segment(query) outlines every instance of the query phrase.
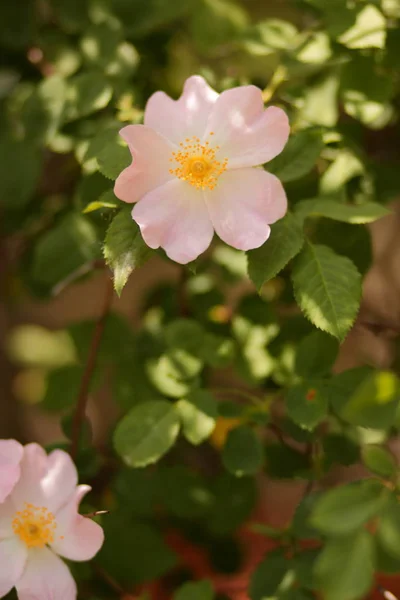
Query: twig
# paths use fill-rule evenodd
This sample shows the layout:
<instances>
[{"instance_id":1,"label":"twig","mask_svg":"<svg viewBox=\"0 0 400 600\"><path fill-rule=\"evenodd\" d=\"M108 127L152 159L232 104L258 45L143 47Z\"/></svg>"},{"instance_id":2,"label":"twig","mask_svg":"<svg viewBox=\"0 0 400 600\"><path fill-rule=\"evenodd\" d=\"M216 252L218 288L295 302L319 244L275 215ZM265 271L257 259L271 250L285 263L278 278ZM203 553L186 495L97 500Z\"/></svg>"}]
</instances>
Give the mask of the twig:
<instances>
[{"instance_id":1,"label":"twig","mask_svg":"<svg viewBox=\"0 0 400 600\"><path fill-rule=\"evenodd\" d=\"M107 278L104 303L102 312L95 326L92 338L85 368L82 378L78 395L72 426L72 438L70 453L72 458L75 459L77 454L81 429L85 416L88 397L90 385L96 364L101 341L107 317L110 311L113 295L113 283L111 278Z\"/></svg>"},{"instance_id":2,"label":"twig","mask_svg":"<svg viewBox=\"0 0 400 600\"><path fill-rule=\"evenodd\" d=\"M109 514L111 512L108 510L98 510L100 511L96 511L89 513L83 514L82 516L86 518L93 518L97 516L100 516Z\"/></svg>"}]
</instances>

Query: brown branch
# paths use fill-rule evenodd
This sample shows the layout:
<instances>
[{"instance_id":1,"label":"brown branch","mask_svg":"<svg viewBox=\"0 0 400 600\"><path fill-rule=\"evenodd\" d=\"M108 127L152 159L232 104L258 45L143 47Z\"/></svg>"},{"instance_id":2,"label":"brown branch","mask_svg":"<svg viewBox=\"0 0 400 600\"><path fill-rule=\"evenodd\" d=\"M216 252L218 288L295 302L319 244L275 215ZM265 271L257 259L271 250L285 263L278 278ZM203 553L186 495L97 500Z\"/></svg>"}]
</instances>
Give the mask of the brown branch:
<instances>
[{"instance_id":1,"label":"brown branch","mask_svg":"<svg viewBox=\"0 0 400 600\"><path fill-rule=\"evenodd\" d=\"M78 451L80 434L83 422L85 417L90 385L94 371L106 321L111 307L113 295L113 283L111 278L107 278L104 303L101 314L95 326L84 371L81 382L72 423L71 447L70 452L72 458L75 459Z\"/></svg>"}]
</instances>

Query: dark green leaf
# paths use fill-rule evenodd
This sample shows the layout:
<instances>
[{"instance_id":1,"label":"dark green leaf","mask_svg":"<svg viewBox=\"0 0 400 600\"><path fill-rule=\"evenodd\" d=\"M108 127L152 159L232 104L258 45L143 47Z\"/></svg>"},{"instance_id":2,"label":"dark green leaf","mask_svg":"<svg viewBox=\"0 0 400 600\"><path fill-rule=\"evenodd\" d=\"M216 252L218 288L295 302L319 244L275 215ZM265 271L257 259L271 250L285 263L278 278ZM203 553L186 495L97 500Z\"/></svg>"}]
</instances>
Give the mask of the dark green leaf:
<instances>
[{"instance_id":1,"label":"dark green leaf","mask_svg":"<svg viewBox=\"0 0 400 600\"><path fill-rule=\"evenodd\" d=\"M316 378L327 374L331 371L337 356L339 348L337 341L330 336L320 331L314 331L302 339L297 348L296 355L295 369L297 374L301 377L308 378Z\"/></svg>"},{"instance_id":2,"label":"dark green leaf","mask_svg":"<svg viewBox=\"0 0 400 600\"><path fill-rule=\"evenodd\" d=\"M23 208L31 200L37 186L41 168L41 152L33 145L27 142L22 142L11 140L3 137L0 141L0 177L2 190L1 193L1 203L9 210L17 210Z\"/></svg>"},{"instance_id":3,"label":"dark green leaf","mask_svg":"<svg viewBox=\"0 0 400 600\"><path fill-rule=\"evenodd\" d=\"M296 180L308 174L314 166L324 146L320 134L313 130L305 130L291 136L283 152L277 157L267 164L267 170L275 174L284 183Z\"/></svg>"},{"instance_id":4,"label":"dark green leaf","mask_svg":"<svg viewBox=\"0 0 400 600\"><path fill-rule=\"evenodd\" d=\"M138 225L133 220L130 213L130 209L122 209L113 220L107 231L103 251L106 262L113 271L114 277L114 287L119 296L132 271L138 268L144 264L150 256L151 252L142 239Z\"/></svg>"},{"instance_id":5,"label":"dark green leaf","mask_svg":"<svg viewBox=\"0 0 400 600\"><path fill-rule=\"evenodd\" d=\"M289 389L286 398L286 405L288 416L298 425L303 428L311 430L326 417L328 408L328 402L322 386L309 380L309 382L297 385Z\"/></svg>"},{"instance_id":6,"label":"dark green leaf","mask_svg":"<svg viewBox=\"0 0 400 600\"><path fill-rule=\"evenodd\" d=\"M213 586L210 581L206 580L194 582L189 582L182 585L177 592L173 595L173 600L213 600L214 596Z\"/></svg>"},{"instance_id":7,"label":"dark green leaf","mask_svg":"<svg viewBox=\"0 0 400 600\"><path fill-rule=\"evenodd\" d=\"M317 246L307 243L296 260L293 268L292 275L296 300L307 317L314 325L336 337L342 342L355 320L359 307L361 294L361 278L355 266L348 258L337 255L329 248L325 246Z\"/></svg>"},{"instance_id":8,"label":"dark green leaf","mask_svg":"<svg viewBox=\"0 0 400 600\"><path fill-rule=\"evenodd\" d=\"M251 600L265 600L269 598L281 597L276 594L289 588L291 584L288 574L294 566L291 560L286 557L284 549L278 549L270 552L264 560L258 565L251 578L249 593ZM285 581L289 581L288 585Z\"/></svg>"},{"instance_id":9,"label":"dark green leaf","mask_svg":"<svg viewBox=\"0 0 400 600\"><path fill-rule=\"evenodd\" d=\"M372 472L384 478L393 478L398 471L395 459L391 452L386 448L374 445L365 445L362 450L362 458L365 466Z\"/></svg>"},{"instance_id":10,"label":"dark green leaf","mask_svg":"<svg viewBox=\"0 0 400 600\"><path fill-rule=\"evenodd\" d=\"M286 265L295 256L300 252L304 241L303 231L300 222L292 214L288 213L285 217L271 227L271 233L270 237L264 245L257 249L248 252L248 272L249 276L259 291L262 285L277 275Z\"/></svg>"},{"instance_id":11,"label":"dark green leaf","mask_svg":"<svg viewBox=\"0 0 400 600\"><path fill-rule=\"evenodd\" d=\"M230 431L223 449L222 456L223 463L226 469L237 476L250 475L254 475L262 468L263 460L263 447L259 438L251 427L241 426Z\"/></svg>"}]
</instances>

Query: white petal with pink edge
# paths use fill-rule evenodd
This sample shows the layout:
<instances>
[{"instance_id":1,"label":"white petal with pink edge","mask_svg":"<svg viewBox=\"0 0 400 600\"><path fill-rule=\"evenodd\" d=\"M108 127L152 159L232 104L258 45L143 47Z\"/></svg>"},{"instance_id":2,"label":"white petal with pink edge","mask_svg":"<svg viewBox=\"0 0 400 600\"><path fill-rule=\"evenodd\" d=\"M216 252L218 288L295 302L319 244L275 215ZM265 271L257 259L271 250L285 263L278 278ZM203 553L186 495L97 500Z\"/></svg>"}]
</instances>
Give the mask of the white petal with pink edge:
<instances>
[{"instance_id":1,"label":"white petal with pink edge","mask_svg":"<svg viewBox=\"0 0 400 600\"><path fill-rule=\"evenodd\" d=\"M182 94L178 100L173 100L163 92L157 92L151 96L146 105L144 120L145 125L152 128L164 136L176 145L193 136L202 137L204 133L211 109L218 97L218 93L213 90L201 76L192 76L186 80Z\"/></svg>"},{"instance_id":2,"label":"white petal with pink edge","mask_svg":"<svg viewBox=\"0 0 400 600\"><path fill-rule=\"evenodd\" d=\"M243 86L224 91L219 97L212 109L207 125L206 136L213 131L213 143L220 145L220 154L228 158L228 169L257 166L269 161L282 151L288 139L290 129L288 117L282 109L273 106L264 110L261 90L254 86Z\"/></svg>"},{"instance_id":3,"label":"white petal with pink edge","mask_svg":"<svg viewBox=\"0 0 400 600\"><path fill-rule=\"evenodd\" d=\"M12 492L12 499L15 505L20 509L26 503L31 503L37 506L43 506L45 501L43 491L41 486L42 480L46 475L47 471L47 455L44 449L37 444L33 443L24 446L24 450L23 457L21 461L21 475L19 480Z\"/></svg>"},{"instance_id":4,"label":"white petal with pink edge","mask_svg":"<svg viewBox=\"0 0 400 600\"><path fill-rule=\"evenodd\" d=\"M14 537L0 541L0 598L6 595L17 583L20 579L23 573L27 559L28 552L26 547L20 540Z\"/></svg>"},{"instance_id":5,"label":"white petal with pink edge","mask_svg":"<svg viewBox=\"0 0 400 600\"><path fill-rule=\"evenodd\" d=\"M76 600L77 596L77 590L75 582L66 564L49 549L45 547L46 548L34 549L29 550L28 558L25 569L22 576L16 585L17 592L19 600Z\"/></svg>"},{"instance_id":6,"label":"white petal with pink edge","mask_svg":"<svg viewBox=\"0 0 400 600\"><path fill-rule=\"evenodd\" d=\"M141 125L131 125L124 127L119 134L127 141L132 154L132 164L121 172L115 183L114 190L116 196L125 202L132 203L136 202L151 190L156 188L172 178L169 172L171 165L170 159L172 155L173 148L164 138L151 128Z\"/></svg>"},{"instance_id":7,"label":"white petal with pink edge","mask_svg":"<svg viewBox=\"0 0 400 600\"><path fill-rule=\"evenodd\" d=\"M228 171L222 174L215 189L204 193L210 216L215 230L221 239L230 245L238 249L247 250L259 247L268 239L270 232L269 224L273 223L285 215L287 208L287 198L281 183L276 177L260 168L247 168Z\"/></svg>"},{"instance_id":8,"label":"white petal with pink edge","mask_svg":"<svg viewBox=\"0 0 400 600\"><path fill-rule=\"evenodd\" d=\"M10 495L4 502L0 504L0 539L5 539L10 537L14 535L12 526L12 522L16 512L17 512L17 508L13 502Z\"/></svg>"},{"instance_id":9,"label":"white petal with pink edge","mask_svg":"<svg viewBox=\"0 0 400 600\"><path fill-rule=\"evenodd\" d=\"M55 515L57 524L57 528L54 541L51 545L52 549L59 555L74 561L86 561L92 559L100 549L104 540L104 534L102 528L95 522L78 514L78 508L83 496L91 490L90 486L82 485L77 488L74 495L66 505Z\"/></svg>"},{"instance_id":10,"label":"white petal with pink edge","mask_svg":"<svg viewBox=\"0 0 400 600\"><path fill-rule=\"evenodd\" d=\"M133 219L139 224L144 241L152 248L162 247L170 258L178 263L185 264L192 261L208 248L212 240L213 234L213 229L204 199L203 192L186 182L174 179L146 195L133 209L132 213Z\"/></svg>"},{"instance_id":11,"label":"white petal with pink edge","mask_svg":"<svg viewBox=\"0 0 400 600\"><path fill-rule=\"evenodd\" d=\"M0 503L4 501L10 493L19 479L21 472L20 465L23 455L23 446L14 440L10 439L11 440L0 440Z\"/></svg>"}]
</instances>

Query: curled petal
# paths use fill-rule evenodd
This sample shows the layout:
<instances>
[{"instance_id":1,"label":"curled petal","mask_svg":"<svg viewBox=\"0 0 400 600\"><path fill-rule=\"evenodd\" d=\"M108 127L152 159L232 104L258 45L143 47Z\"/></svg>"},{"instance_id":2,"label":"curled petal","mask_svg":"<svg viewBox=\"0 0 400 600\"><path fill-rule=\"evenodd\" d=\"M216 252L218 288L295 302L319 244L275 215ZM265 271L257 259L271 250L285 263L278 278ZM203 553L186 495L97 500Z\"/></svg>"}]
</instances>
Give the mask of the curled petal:
<instances>
[{"instance_id":1,"label":"curled petal","mask_svg":"<svg viewBox=\"0 0 400 600\"><path fill-rule=\"evenodd\" d=\"M10 493L19 479L21 471L20 464L23 454L23 446L14 440L10 439L11 440L0 440L0 503L3 502Z\"/></svg>"},{"instance_id":2,"label":"curled petal","mask_svg":"<svg viewBox=\"0 0 400 600\"><path fill-rule=\"evenodd\" d=\"M0 598L6 595L17 583L23 574L28 554L26 546L16 537L13 537L8 539L0 541Z\"/></svg>"},{"instance_id":3,"label":"curled petal","mask_svg":"<svg viewBox=\"0 0 400 600\"><path fill-rule=\"evenodd\" d=\"M259 247L268 239L270 232L269 224L273 223L285 215L287 208L287 199L281 183L275 176L261 169L247 168L228 171L221 175L215 190L205 192L205 197L211 219L216 232L223 241L238 249L247 250Z\"/></svg>"},{"instance_id":4,"label":"curled petal","mask_svg":"<svg viewBox=\"0 0 400 600\"><path fill-rule=\"evenodd\" d=\"M102 528L95 522L90 519L78 514L78 508L83 496L91 490L90 486L82 485L77 488L75 493L68 503L56 514L57 529L55 539L52 545L52 549L58 554L68 559L76 561L86 561L92 559L100 549L104 540L104 534Z\"/></svg>"},{"instance_id":5,"label":"curled petal","mask_svg":"<svg viewBox=\"0 0 400 600\"><path fill-rule=\"evenodd\" d=\"M272 106L265 110L263 103L261 91L255 86L242 86L225 91L220 95L211 112L206 131L206 136L212 131L214 132L213 141L220 146L220 155L228 158L228 168L233 169L260 165L271 160L282 151L288 139L290 129L288 117L282 109Z\"/></svg>"},{"instance_id":6,"label":"curled petal","mask_svg":"<svg viewBox=\"0 0 400 600\"><path fill-rule=\"evenodd\" d=\"M28 554L28 558L25 569L22 576L16 586L18 596L19 600L76 600L77 596L77 590L75 582L66 564L48 548L41 548L31 549Z\"/></svg>"},{"instance_id":7,"label":"curled petal","mask_svg":"<svg viewBox=\"0 0 400 600\"><path fill-rule=\"evenodd\" d=\"M204 200L203 191L197 189L186 182L174 179L146 195L133 209L132 216L139 226L144 240L149 247L154 248L162 247L170 258L178 263L185 264L195 259L208 248L213 236L213 229Z\"/></svg>"},{"instance_id":8,"label":"curled petal","mask_svg":"<svg viewBox=\"0 0 400 600\"><path fill-rule=\"evenodd\" d=\"M173 149L163 137L148 127L141 125L131 125L124 127L119 134L127 141L132 155L132 164L123 171L116 180L114 188L115 195L120 199L129 203L137 202L144 195L172 178L169 172L171 165L170 160Z\"/></svg>"},{"instance_id":9,"label":"curled petal","mask_svg":"<svg viewBox=\"0 0 400 600\"><path fill-rule=\"evenodd\" d=\"M210 111L216 100L218 95L201 76L192 76L186 80L182 94L178 100L173 100L163 92L157 92L151 96L146 105L144 120L145 125L152 128L177 145L189 137L196 136L201 138L204 133Z\"/></svg>"},{"instance_id":10,"label":"curled petal","mask_svg":"<svg viewBox=\"0 0 400 600\"><path fill-rule=\"evenodd\" d=\"M69 500L74 492L78 482L78 476L76 467L69 454L62 450L55 450L49 454L47 461L47 471L45 476L42 480L41 485L47 508L53 512L55 512Z\"/></svg>"}]
</instances>

